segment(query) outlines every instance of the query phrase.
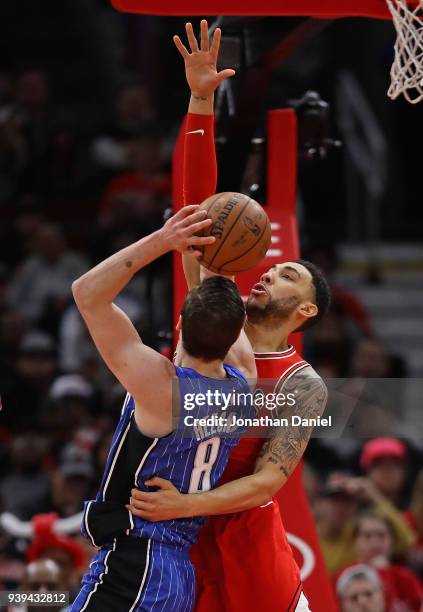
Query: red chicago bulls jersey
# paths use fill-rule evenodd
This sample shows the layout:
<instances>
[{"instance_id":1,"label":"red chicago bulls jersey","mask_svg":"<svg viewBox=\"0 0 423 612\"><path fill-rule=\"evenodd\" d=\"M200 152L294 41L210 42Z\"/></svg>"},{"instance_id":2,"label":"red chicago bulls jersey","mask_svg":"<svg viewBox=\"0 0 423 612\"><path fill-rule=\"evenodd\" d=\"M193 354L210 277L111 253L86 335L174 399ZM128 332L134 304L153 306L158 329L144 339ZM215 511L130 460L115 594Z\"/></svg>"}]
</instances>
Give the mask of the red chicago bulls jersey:
<instances>
[{"instance_id":1,"label":"red chicago bulls jersey","mask_svg":"<svg viewBox=\"0 0 423 612\"><path fill-rule=\"evenodd\" d=\"M295 373L309 365L297 352L291 345L284 351L268 353L254 353L257 370L257 379L275 380L274 392L281 392L284 383ZM265 440L264 438L243 438L240 442L233 450L223 476L219 483L230 481L247 475L252 473L258 453Z\"/></svg>"},{"instance_id":2,"label":"red chicago bulls jersey","mask_svg":"<svg viewBox=\"0 0 423 612\"><path fill-rule=\"evenodd\" d=\"M265 505L242 512L210 517L200 534L199 544L193 547L192 556L197 572L197 591L196 612L215 612L219 609L232 612L255 612L260 609L270 612L306 612L310 610L303 592L299 569L295 561L282 522L278 503L275 499ZM283 351L274 353L255 353L258 379L274 379L274 392L281 391L284 383L294 374L308 365L292 346ZM219 485L253 473L257 455L266 438L243 438L231 453L229 462Z\"/></svg>"}]
</instances>

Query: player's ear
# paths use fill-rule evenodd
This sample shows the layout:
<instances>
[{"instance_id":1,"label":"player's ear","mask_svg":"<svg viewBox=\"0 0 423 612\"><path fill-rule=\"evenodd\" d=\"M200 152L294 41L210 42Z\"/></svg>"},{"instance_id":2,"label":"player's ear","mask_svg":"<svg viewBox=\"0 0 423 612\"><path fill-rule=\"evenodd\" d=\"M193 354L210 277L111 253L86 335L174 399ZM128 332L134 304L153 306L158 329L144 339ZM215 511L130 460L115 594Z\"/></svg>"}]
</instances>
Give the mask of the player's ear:
<instances>
[{"instance_id":1,"label":"player's ear","mask_svg":"<svg viewBox=\"0 0 423 612\"><path fill-rule=\"evenodd\" d=\"M318 312L318 308L316 304L314 304L311 302L304 302L300 304L299 309L300 314L307 319L316 316Z\"/></svg>"},{"instance_id":2,"label":"player's ear","mask_svg":"<svg viewBox=\"0 0 423 612\"><path fill-rule=\"evenodd\" d=\"M182 325L182 319L180 314L178 320L178 321L176 325L176 331L179 332L180 332Z\"/></svg>"}]
</instances>

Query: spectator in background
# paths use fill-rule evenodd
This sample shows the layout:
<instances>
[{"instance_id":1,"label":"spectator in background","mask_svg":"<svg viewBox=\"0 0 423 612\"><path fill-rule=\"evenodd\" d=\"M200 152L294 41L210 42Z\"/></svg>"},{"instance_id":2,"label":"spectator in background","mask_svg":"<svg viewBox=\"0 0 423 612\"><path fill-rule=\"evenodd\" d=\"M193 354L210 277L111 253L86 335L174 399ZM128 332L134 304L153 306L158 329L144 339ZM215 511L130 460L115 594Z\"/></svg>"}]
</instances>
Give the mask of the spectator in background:
<instances>
[{"instance_id":1,"label":"spectator in background","mask_svg":"<svg viewBox=\"0 0 423 612\"><path fill-rule=\"evenodd\" d=\"M117 116L116 128L123 134L130 134L141 128L147 123L156 119L155 111L149 90L146 86L139 82L132 82L123 87L119 93L116 104Z\"/></svg>"},{"instance_id":2,"label":"spectator in background","mask_svg":"<svg viewBox=\"0 0 423 612\"><path fill-rule=\"evenodd\" d=\"M92 151L93 157L99 166L110 171L116 171L127 167L129 155L128 142L134 135L138 135L141 131L155 122L156 118L149 90L142 83L134 82L126 85L120 90L116 98L115 107L115 113L108 125L103 128L101 135L94 140Z\"/></svg>"},{"instance_id":3,"label":"spectator in background","mask_svg":"<svg viewBox=\"0 0 423 612\"><path fill-rule=\"evenodd\" d=\"M95 247L94 260L102 259L111 253L126 246L133 241L158 229L162 224L164 211L170 200L170 175L164 168L163 147L163 140L156 129L128 141L128 169L113 178L107 185L100 205L99 218L102 230L94 242ZM167 305L169 301L171 279L169 273L171 268L167 255L151 265L137 275L137 282L143 281L142 304L147 310L145 319L149 319L149 325L155 332L169 328L169 310ZM127 291L135 291L133 286Z\"/></svg>"},{"instance_id":4,"label":"spectator in background","mask_svg":"<svg viewBox=\"0 0 423 612\"><path fill-rule=\"evenodd\" d=\"M77 309L74 304L69 304L64 312L60 322L58 334L59 334L59 356L61 369L65 372L80 372L85 357L93 346L86 327ZM99 359L98 354L96 354L98 361Z\"/></svg>"},{"instance_id":5,"label":"spectator in background","mask_svg":"<svg viewBox=\"0 0 423 612\"><path fill-rule=\"evenodd\" d=\"M8 205L17 194L19 190L21 181L29 161L29 152L27 143L21 128L16 118L0 110L0 207Z\"/></svg>"},{"instance_id":6,"label":"spectator in background","mask_svg":"<svg viewBox=\"0 0 423 612\"><path fill-rule=\"evenodd\" d=\"M408 561L410 565L422 579L423 577L423 469L421 469L418 474L413 488L410 506L408 510L404 512L404 518L416 536L416 544L410 551L408 557Z\"/></svg>"},{"instance_id":7,"label":"spectator in background","mask_svg":"<svg viewBox=\"0 0 423 612\"><path fill-rule=\"evenodd\" d=\"M64 405L64 410L71 413L71 417L73 422L77 423L80 428L83 424L83 420L87 409L93 408L94 394L94 389L92 385L80 375L76 374L70 374L57 377L54 381L49 391L49 397L54 401L62 401Z\"/></svg>"},{"instance_id":8,"label":"spectator in background","mask_svg":"<svg viewBox=\"0 0 423 612\"><path fill-rule=\"evenodd\" d=\"M383 378L388 376L389 372L389 359L383 345L379 340L372 338L364 338L357 343L352 360L351 368L353 376L361 376L367 378Z\"/></svg>"},{"instance_id":9,"label":"spectator in background","mask_svg":"<svg viewBox=\"0 0 423 612\"><path fill-rule=\"evenodd\" d=\"M389 381L385 379L401 378L406 375L404 363L401 358L389 355L380 339L373 338L363 338L357 344L353 353L350 371L350 377L362 379L367 383L361 399L369 408L362 421L362 437L372 438L384 436L388 437L400 434L403 423L404 388L402 381L394 380Z\"/></svg>"},{"instance_id":10,"label":"spectator in background","mask_svg":"<svg viewBox=\"0 0 423 612\"><path fill-rule=\"evenodd\" d=\"M48 306L50 317L56 318L60 316L71 295L71 282L88 269L88 262L82 255L75 253L67 248L65 237L62 230L59 226L51 224L44 224L39 228L34 237L33 246L33 253L24 260L11 281L9 297L11 303L14 308L29 320L35 322L43 315Z\"/></svg>"},{"instance_id":11,"label":"spectator in background","mask_svg":"<svg viewBox=\"0 0 423 612\"><path fill-rule=\"evenodd\" d=\"M17 589L22 581L25 571L26 564L19 557L17 559L16 550L10 551L11 544L9 539L2 536L0 544L0 589L13 590Z\"/></svg>"},{"instance_id":12,"label":"spectator in background","mask_svg":"<svg viewBox=\"0 0 423 612\"><path fill-rule=\"evenodd\" d=\"M8 298L8 283L9 277L8 270L7 266L0 262L0 316L5 313L7 313L10 309ZM1 337L0 340L1 343Z\"/></svg>"},{"instance_id":13,"label":"spectator in background","mask_svg":"<svg viewBox=\"0 0 423 612\"><path fill-rule=\"evenodd\" d=\"M9 103L12 96L12 83L10 75L5 73L2 69L0 72L0 105L3 106L7 103Z\"/></svg>"},{"instance_id":14,"label":"spectator in background","mask_svg":"<svg viewBox=\"0 0 423 612\"><path fill-rule=\"evenodd\" d=\"M97 445L95 449L95 456L96 470L98 475L101 475L103 473L106 466L107 460L113 437L113 432L107 432L99 439Z\"/></svg>"},{"instance_id":15,"label":"spectator in background","mask_svg":"<svg viewBox=\"0 0 423 612\"><path fill-rule=\"evenodd\" d=\"M363 471L376 489L395 506L402 506L402 497L406 476L406 465L407 453L405 445L399 440L392 438L377 438L367 442L363 447L360 459L360 465Z\"/></svg>"},{"instance_id":16,"label":"spectator in background","mask_svg":"<svg viewBox=\"0 0 423 612\"><path fill-rule=\"evenodd\" d=\"M357 344L352 358L351 369L351 375L366 378L379 378L402 377L406 375L404 366L398 358L391 357L387 352L381 340L376 338L362 338Z\"/></svg>"},{"instance_id":17,"label":"spectator in background","mask_svg":"<svg viewBox=\"0 0 423 612\"><path fill-rule=\"evenodd\" d=\"M338 254L335 245L326 244L313 247L307 257L323 270L331 286L332 298L332 307L339 310L348 321L356 326L355 335L363 335L369 337L373 335L373 327L369 316L365 308L356 295L349 290L340 285L336 280L335 275L339 262Z\"/></svg>"},{"instance_id":18,"label":"spectator in background","mask_svg":"<svg viewBox=\"0 0 423 612\"><path fill-rule=\"evenodd\" d=\"M70 304L66 309L61 319L59 327L60 366L63 371L70 372L81 372L84 368L87 358L93 359L102 372L105 372L104 364L99 356L89 335L85 324L78 310L74 304ZM145 289L145 284L142 278L134 278L134 287L125 290L116 298L115 302L136 324L145 314L146 307L143 296Z\"/></svg>"},{"instance_id":19,"label":"spectator in background","mask_svg":"<svg viewBox=\"0 0 423 612\"><path fill-rule=\"evenodd\" d=\"M20 590L25 591L29 591L41 593L47 593L53 591L64 591L60 567L56 562L51 559L40 559L27 564L24 577L20 586ZM32 603L30 608L23 606L7 608L7 612L58 612L58 605L48 605L38 606ZM65 606L61 606L61 610L65 610Z\"/></svg>"},{"instance_id":20,"label":"spectator in background","mask_svg":"<svg viewBox=\"0 0 423 612\"><path fill-rule=\"evenodd\" d=\"M12 310L4 310L0 315L0 361L2 369L0 372L0 380L2 380L4 372L12 370L17 358L19 354L19 349L27 327L27 323L20 314ZM1 383L1 389L5 390L5 385ZM9 381L12 374L9 374ZM7 386L7 379L5 383Z\"/></svg>"},{"instance_id":21,"label":"spectator in background","mask_svg":"<svg viewBox=\"0 0 423 612\"><path fill-rule=\"evenodd\" d=\"M9 106L2 109L4 114L15 122L22 129L29 148L30 159L37 159L45 153L47 144L49 126L52 118L52 110L50 102L50 87L49 80L46 74L41 70L35 68L22 71L17 77L15 85L15 101Z\"/></svg>"},{"instance_id":22,"label":"spectator in background","mask_svg":"<svg viewBox=\"0 0 423 612\"><path fill-rule=\"evenodd\" d=\"M43 463L48 449L46 440L40 436L32 434L26 434L15 438L11 445L10 470L0 483L0 504L2 511L11 513L23 520L29 520L34 514L47 511L49 507L50 480L48 474L43 468Z\"/></svg>"},{"instance_id":23,"label":"spectator in background","mask_svg":"<svg viewBox=\"0 0 423 612\"><path fill-rule=\"evenodd\" d=\"M24 429L37 429L40 425L39 419L43 403L47 395L48 390L56 374L57 361L55 344L51 337L39 331L31 331L24 335L20 344L14 370L9 380L4 380L2 389L3 411L0 415L1 421L12 431L18 431Z\"/></svg>"},{"instance_id":24,"label":"spectator in background","mask_svg":"<svg viewBox=\"0 0 423 612\"><path fill-rule=\"evenodd\" d=\"M127 162L124 171L112 179L107 185L101 201L99 213L99 221L102 226L112 228L123 224L122 208L126 212L125 216L129 222L142 223L142 234L146 235L155 229L161 222L164 209L169 200L170 194L170 178L168 172L164 171L163 146L162 138L157 131L141 134L127 141Z\"/></svg>"},{"instance_id":25,"label":"spectator in background","mask_svg":"<svg viewBox=\"0 0 423 612\"><path fill-rule=\"evenodd\" d=\"M384 598L383 587L377 573L371 568L365 565L358 565L344 570L338 579L336 586L336 591L341 610L341 612L387 612Z\"/></svg>"},{"instance_id":26,"label":"spectator in background","mask_svg":"<svg viewBox=\"0 0 423 612\"><path fill-rule=\"evenodd\" d=\"M348 370L349 364L349 356L352 350L352 339L347 329L346 320L339 308L331 306L329 311L316 327L305 335L305 342L306 358L311 361L319 374L327 378L337 378L345 376Z\"/></svg>"},{"instance_id":27,"label":"spectator in background","mask_svg":"<svg viewBox=\"0 0 423 612\"><path fill-rule=\"evenodd\" d=\"M5 219L0 227L0 260L4 262L10 268L14 267L24 259L30 255L32 244L34 237L45 222L43 207L42 203L33 193L24 193L13 205L11 212L11 219Z\"/></svg>"},{"instance_id":28,"label":"spectator in background","mask_svg":"<svg viewBox=\"0 0 423 612\"><path fill-rule=\"evenodd\" d=\"M356 560L354 541L354 519L360 507L364 506L376 508L379 513L390 521L395 534L395 554L403 554L414 544L414 536L400 514L390 502L377 490L369 479L353 477L347 474L334 472L329 477L316 503L315 510L316 523L323 553L329 573L333 574Z\"/></svg>"},{"instance_id":29,"label":"spectator in background","mask_svg":"<svg viewBox=\"0 0 423 612\"><path fill-rule=\"evenodd\" d=\"M25 327L25 323L21 316L12 310L9 303L8 294L9 270L4 264L0 263L0 389L3 391L7 386L14 373L13 366L17 357L20 342L24 333Z\"/></svg>"},{"instance_id":30,"label":"spectator in background","mask_svg":"<svg viewBox=\"0 0 423 612\"><path fill-rule=\"evenodd\" d=\"M358 509L358 499L344 486L348 476L344 474L332 473L320 492L315 504L315 517L322 550L328 571L332 574L354 560L354 553L350 531L353 519Z\"/></svg>"},{"instance_id":31,"label":"spectator in background","mask_svg":"<svg viewBox=\"0 0 423 612\"><path fill-rule=\"evenodd\" d=\"M34 169L33 178L33 185L36 192L42 196L49 210L50 217L64 221L70 218L74 220L78 211L78 199L83 194L84 179L88 178L90 168L89 159L83 159L80 136L76 123L69 118L63 117L55 122L49 130L46 151L44 155Z\"/></svg>"},{"instance_id":32,"label":"spectator in background","mask_svg":"<svg viewBox=\"0 0 423 612\"><path fill-rule=\"evenodd\" d=\"M73 440L76 432L82 429L93 430L93 418L98 397L92 384L78 374L58 376L53 382L48 393L48 398L45 404L41 419L42 426L49 438L51 447L54 452L61 452L66 444Z\"/></svg>"},{"instance_id":33,"label":"spectator in background","mask_svg":"<svg viewBox=\"0 0 423 612\"><path fill-rule=\"evenodd\" d=\"M375 511L365 511L358 517L354 532L356 559L358 563L373 567L378 573L384 587L386 606L387 612L420 612L423 599L423 589L419 580L408 568L390 563L394 546L394 534L389 520Z\"/></svg>"},{"instance_id":34,"label":"spectator in background","mask_svg":"<svg viewBox=\"0 0 423 612\"><path fill-rule=\"evenodd\" d=\"M306 493L310 506L313 507L318 497L320 492L321 484L317 470L308 462L304 462L303 467L303 471L302 476L304 489Z\"/></svg>"},{"instance_id":35,"label":"spectator in background","mask_svg":"<svg viewBox=\"0 0 423 612\"><path fill-rule=\"evenodd\" d=\"M73 443L69 443L62 454L62 459L52 479L52 507L58 514L61 518L72 516L83 510L84 501L90 498L92 493L93 481L95 473L90 452L81 448Z\"/></svg>"},{"instance_id":36,"label":"spectator in background","mask_svg":"<svg viewBox=\"0 0 423 612\"><path fill-rule=\"evenodd\" d=\"M79 581L82 574L87 568L87 556L85 551L76 540L68 536L57 535L54 531L53 527L58 517L53 513L35 516L32 521L34 535L33 540L28 547L26 553L27 561L32 562L38 559L52 559L59 567L63 590L70 591L70 602L76 594L79 588Z\"/></svg>"},{"instance_id":37,"label":"spectator in background","mask_svg":"<svg viewBox=\"0 0 423 612\"><path fill-rule=\"evenodd\" d=\"M405 566L392 563L395 536L390 521L376 512L368 512L362 514L357 521L356 530L356 543L357 559L367 563L377 569L385 588L388 612L395 612L399 609L403 612L420 612L423 601L423 587L416 575Z\"/></svg>"}]
</instances>

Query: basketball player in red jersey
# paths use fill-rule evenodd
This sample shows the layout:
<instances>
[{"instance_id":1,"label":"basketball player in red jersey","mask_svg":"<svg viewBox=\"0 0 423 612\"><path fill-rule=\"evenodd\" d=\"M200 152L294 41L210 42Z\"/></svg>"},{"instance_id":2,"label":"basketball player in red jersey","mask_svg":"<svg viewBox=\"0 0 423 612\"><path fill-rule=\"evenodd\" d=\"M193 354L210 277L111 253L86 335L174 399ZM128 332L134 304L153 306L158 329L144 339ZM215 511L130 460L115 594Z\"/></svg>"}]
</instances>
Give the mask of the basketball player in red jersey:
<instances>
[{"instance_id":1,"label":"basketball player in red jersey","mask_svg":"<svg viewBox=\"0 0 423 612\"><path fill-rule=\"evenodd\" d=\"M168 481L158 478L153 482L159 490L153 493L144 493L133 489L130 507L133 514L154 521L205 514L211 517L201 532L199 544L195 548L194 557L197 573L197 612L256 612L261 608L264 612L309 611L307 600L302 591L300 575L285 534L277 501L272 498L291 475L307 445L313 427L285 427L270 432L267 439L243 439L231 454L228 466L216 490L183 496ZM323 316L329 304L329 288L321 272L309 262L298 260L279 264L273 267L254 285L248 298L246 332L255 353L258 377L275 379L275 392L295 393L296 403L291 409L284 408L284 416L289 418L289 411L304 418L315 418L323 413L327 398L326 387L318 375L288 343L288 337L294 331L307 328ZM201 202L215 192L217 174L214 141L213 95L220 83L235 73L231 70L215 71L221 31L216 30L211 48L208 39L207 21L201 21L201 39L199 48L190 23L186 27L191 53L185 48L178 36L173 39L185 62L186 75L191 91L191 98L185 127L184 174L184 203ZM189 288L200 283L200 266L186 258L183 265Z\"/></svg>"}]
</instances>

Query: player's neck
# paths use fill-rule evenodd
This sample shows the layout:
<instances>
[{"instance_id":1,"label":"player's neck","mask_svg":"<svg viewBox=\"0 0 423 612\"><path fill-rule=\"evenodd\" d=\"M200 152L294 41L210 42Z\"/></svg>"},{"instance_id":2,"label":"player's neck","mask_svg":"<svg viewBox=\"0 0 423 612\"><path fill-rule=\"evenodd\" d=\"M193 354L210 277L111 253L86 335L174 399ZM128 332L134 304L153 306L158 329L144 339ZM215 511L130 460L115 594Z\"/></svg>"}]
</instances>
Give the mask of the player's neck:
<instances>
[{"instance_id":1,"label":"player's neck","mask_svg":"<svg viewBox=\"0 0 423 612\"><path fill-rule=\"evenodd\" d=\"M208 362L184 353L181 365L184 367L190 368L202 375L211 378L226 378L226 372L224 368L221 360L215 360Z\"/></svg>"},{"instance_id":2,"label":"player's neck","mask_svg":"<svg viewBox=\"0 0 423 612\"><path fill-rule=\"evenodd\" d=\"M269 328L264 325L251 323L247 320L245 327L246 334L252 346L254 352L258 352L262 353L267 352L277 352L282 351L288 348L288 338L291 330L285 330L283 326L279 327L276 334L274 328Z\"/></svg>"}]
</instances>

